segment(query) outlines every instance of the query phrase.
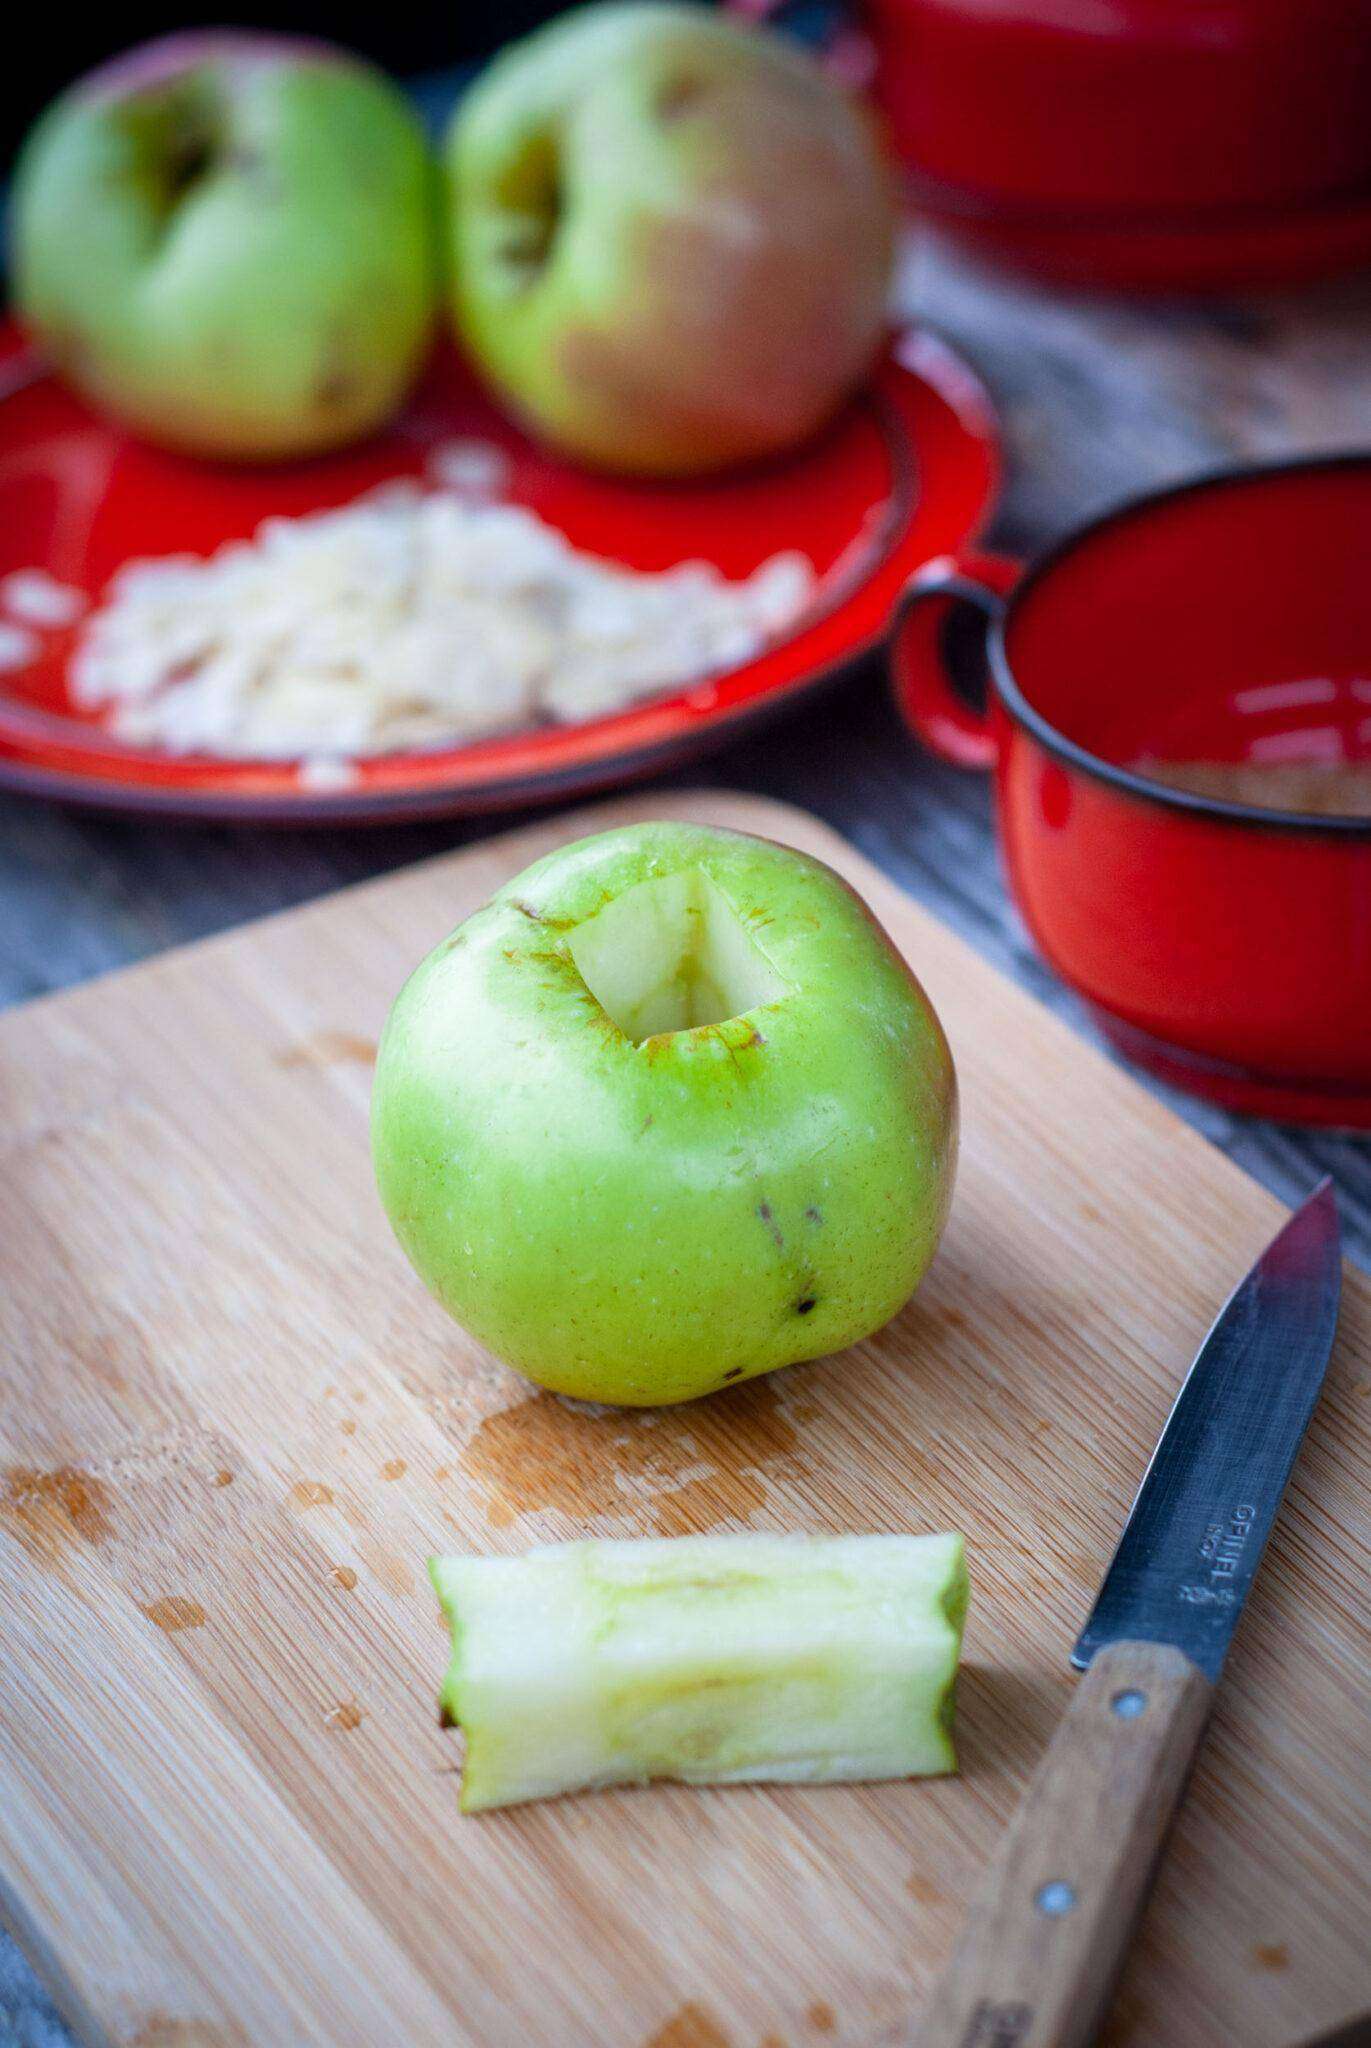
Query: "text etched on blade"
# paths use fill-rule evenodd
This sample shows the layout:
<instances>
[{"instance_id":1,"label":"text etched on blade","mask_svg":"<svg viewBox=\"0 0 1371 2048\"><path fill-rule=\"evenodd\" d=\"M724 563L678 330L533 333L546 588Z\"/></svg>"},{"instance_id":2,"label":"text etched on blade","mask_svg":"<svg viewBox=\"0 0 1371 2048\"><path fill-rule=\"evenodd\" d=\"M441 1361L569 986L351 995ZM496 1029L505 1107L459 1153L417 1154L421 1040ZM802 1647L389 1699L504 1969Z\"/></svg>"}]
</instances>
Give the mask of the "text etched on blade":
<instances>
[{"instance_id":1,"label":"text etched on blade","mask_svg":"<svg viewBox=\"0 0 1371 2048\"><path fill-rule=\"evenodd\" d=\"M1256 1509L1254 1505L1241 1503L1233 1509L1227 1521L1209 1524L1200 1545L1201 1577L1180 1584L1176 1596L1186 1604L1213 1607L1232 1607L1237 1597L1229 1583L1236 1574L1239 1562L1255 1525Z\"/></svg>"}]
</instances>

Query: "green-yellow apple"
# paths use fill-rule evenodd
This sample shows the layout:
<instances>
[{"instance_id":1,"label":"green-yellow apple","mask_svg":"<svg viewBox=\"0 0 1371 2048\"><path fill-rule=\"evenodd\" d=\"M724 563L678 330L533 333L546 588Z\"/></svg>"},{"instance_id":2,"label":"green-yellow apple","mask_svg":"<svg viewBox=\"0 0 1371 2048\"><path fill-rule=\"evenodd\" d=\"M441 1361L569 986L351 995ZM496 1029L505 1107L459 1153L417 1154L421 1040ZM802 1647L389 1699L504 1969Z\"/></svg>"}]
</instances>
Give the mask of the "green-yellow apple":
<instances>
[{"instance_id":1,"label":"green-yellow apple","mask_svg":"<svg viewBox=\"0 0 1371 2048\"><path fill-rule=\"evenodd\" d=\"M216 30L185 33L140 48L80 81L46 111L21 154L13 195L15 298L21 317L57 368L90 399L155 441L192 453L244 461L294 457L343 445L386 420L400 402L426 349L436 297L437 179L417 118L398 89L370 67L329 45L254 33Z\"/></svg>"},{"instance_id":2,"label":"green-yellow apple","mask_svg":"<svg viewBox=\"0 0 1371 2048\"><path fill-rule=\"evenodd\" d=\"M581 460L629 473L700 473L791 447L819 427L869 368L883 329L893 245L892 181L872 124L863 107L804 52L767 32L694 6L649 3L588 7L539 31L496 60L459 107L446 146L455 319L470 356L530 427Z\"/></svg>"},{"instance_id":3,"label":"green-yellow apple","mask_svg":"<svg viewBox=\"0 0 1371 2048\"><path fill-rule=\"evenodd\" d=\"M826 866L793 850L742 834L666 821L625 827L568 846L535 863L436 948L400 992L382 1039L372 1100L373 1151L381 1197L400 1242L431 1291L492 1352L546 1387L568 1395L633 1406L678 1402L853 1343L889 1319L914 1290L935 1250L950 1199L956 1151L956 1082L945 1038L923 990L863 902Z\"/></svg>"}]
</instances>

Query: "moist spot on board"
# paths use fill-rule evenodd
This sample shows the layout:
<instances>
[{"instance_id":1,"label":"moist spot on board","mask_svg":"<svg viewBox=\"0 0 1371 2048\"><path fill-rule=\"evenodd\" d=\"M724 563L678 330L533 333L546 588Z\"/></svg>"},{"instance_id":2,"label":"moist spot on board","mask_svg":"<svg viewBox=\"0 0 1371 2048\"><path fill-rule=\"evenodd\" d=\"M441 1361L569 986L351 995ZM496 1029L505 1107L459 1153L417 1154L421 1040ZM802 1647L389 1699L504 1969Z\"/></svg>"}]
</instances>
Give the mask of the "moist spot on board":
<instances>
[{"instance_id":1,"label":"moist spot on board","mask_svg":"<svg viewBox=\"0 0 1371 2048\"><path fill-rule=\"evenodd\" d=\"M110 1494L108 1488L91 1474L70 1465L47 1470L23 1466L7 1467L0 1485L0 1518L31 1552L52 1556L75 1539L97 1545L110 1534Z\"/></svg>"},{"instance_id":2,"label":"moist spot on board","mask_svg":"<svg viewBox=\"0 0 1371 2048\"><path fill-rule=\"evenodd\" d=\"M159 1629L171 1634L204 1626L207 1620L206 1610L197 1602L179 1595L168 1595L144 1606L143 1612Z\"/></svg>"},{"instance_id":3,"label":"moist spot on board","mask_svg":"<svg viewBox=\"0 0 1371 2048\"><path fill-rule=\"evenodd\" d=\"M331 1488L321 1481L301 1480L292 1487L289 1497L290 1503L298 1513L315 1507L332 1505L334 1496Z\"/></svg>"},{"instance_id":4,"label":"moist spot on board","mask_svg":"<svg viewBox=\"0 0 1371 2048\"><path fill-rule=\"evenodd\" d=\"M643 2048L730 2048L729 2039L704 2007L692 2001L682 2006L677 2013L647 2039Z\"/></svg>"},{"instance_id":5,"label":"moist spot on board","mask_svg":"<svg viewBox=\"0 0 1371 2048\"><path fill-rule=\"evenodd\" d=\"M746 1519L769 1500L768 1474L796 1456L799 1438L768 1381L759 1378L729 1391L726 1399L657 1410L587 1413L548 1393L539 1393L496 1412L479 1425L462 1454L462 1465L486 1496L486 1517L491 1527L506 1527L519 1515L553 1509L623 1527L624 1533L687 1534Z\"/></svg>"},{"instance_id":6,"label":"moist spot on board","mask_svg":"<svg viewBox=\"0 0 1371 2048\"><path fill-rule=\"evenodd\" d=\"M275 1055L276 1065L287 1069L321 1067L342 1064L374 1065L378 1046L373 1040L342 1031L322 1030L304 1040L283 1049Z\"/></svg>"},{"instance_id":7,"label":"moist spot on board","mask_svg":"<svg viewBox=\"0 0 1371 2048\"><path fill-rule=\"evenodd\" d=\"M397 1595L411 1593L414 1589L415 1580L413 1571L403 1558L389 1551L376 1538L364 1533L357 1540L357 1554L385 1591Z\"/></svg>"},{"instance_id":8,"label":"moist spot on board","mask_svg":"<svg viewBox=\"0 0 1371 2048\"><path fill-rule=\"evenodd\" d=\"M246 2038L237 2026L174 2016L158 2009L147 2013L127 2040L129 2048L247 2048Z\"/></svg>"}]
</instances>

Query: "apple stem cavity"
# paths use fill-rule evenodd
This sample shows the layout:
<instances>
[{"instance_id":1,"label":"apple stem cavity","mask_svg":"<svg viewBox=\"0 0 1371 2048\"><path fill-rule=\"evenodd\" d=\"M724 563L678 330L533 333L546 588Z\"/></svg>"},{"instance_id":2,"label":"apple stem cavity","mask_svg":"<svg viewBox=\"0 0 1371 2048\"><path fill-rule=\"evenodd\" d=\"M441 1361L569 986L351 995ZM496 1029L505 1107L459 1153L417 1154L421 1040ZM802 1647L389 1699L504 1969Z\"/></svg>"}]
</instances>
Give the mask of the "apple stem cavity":
<instances>
[{"instance_id":1,"label":"apple stem cavity","mask_svg":"<svg viewBox=\"0 0 1371 2048\"><path fill-rule=\"evenodd\" d=\"M556 136L545 130L530 134L517 154L503 169L493 195L501 216L499 249L506 276L518 289L532 284L549 262L564 214L561 154Z\"/></svg>"},{"instance_id":2,"label":"apple stem cavity","mask_svg":"<svg viewBox=\"0 0 1371 2048\"><path fill-rule=\"evenodd\" d=\"M181 139L168 167L164 192L164 203L169 214L179 204L212 167L215 159L214 148L208 134L191 132Z\"/></svg>"},{"instance_id":3,"label":"apple stem cavity","mask_svg":"<svg viewBox=\"0 0 1371 2048\"><path fill-rule=\"evenodd\" d=\"M324 453L370 433L394 415L426 356L437 285L433 169L419 116L397 86L348 53L310 39L208 29L165 38L142 47L71 87L38 122L17 165L11 208L15 305L35 343L90 402L157 444L216 460L263 462Z\"/></svg>"},{"instance_id":4,"label":"apple stem cavity","mask_svg":"<svg viewBox=\"0 0 1371 2048\"><path fill-rule=\"evenodd\" d=\"M567 935L567 946L577 970L600 1007L625 1035L640 1045L651 1037L718 1026L786 996L787 986L750 934L720 888L703 869L689 868L636 884Z\"/></svg>"},{"instance_id":5,"label":"apple stem cavity","mask_svg":"<svg viewBox=\"0 0 1371 2048\"><path fill-rule=\"evenodd\" d=\"M221 126L211 92L201 79L176 79L152 84L129 99L122 109L121 122L129 149L128 170L147 201L156 228L165 232L182 203L215 166L222 146Z\"/></svg>"}]
</instances>

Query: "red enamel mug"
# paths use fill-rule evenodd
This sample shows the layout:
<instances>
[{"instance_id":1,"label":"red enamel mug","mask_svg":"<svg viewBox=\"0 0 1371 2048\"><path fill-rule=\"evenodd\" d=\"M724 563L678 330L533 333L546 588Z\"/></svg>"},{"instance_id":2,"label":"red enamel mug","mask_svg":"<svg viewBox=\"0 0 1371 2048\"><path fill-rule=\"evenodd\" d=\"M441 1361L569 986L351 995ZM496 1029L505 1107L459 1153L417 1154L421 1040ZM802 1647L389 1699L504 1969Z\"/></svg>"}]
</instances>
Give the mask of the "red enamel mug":
<instances>
[{"instance_id":1,"label":"red enamel mug","mask_svg":"<svg viewBox=\"0 0 1371 2048\"><path fill-rule=\"evenodd\" d=\"M971 553L930 563L908 587L892 647L896 701L917 738L945 760L993 771L999 835L1011 890L1036 944L1124 1053L1161 1077L1233 1108L1286 1120L1371 1131L1371 452L1226 472L1128 503L1076 533L1026 572L1002 557ZM945 662L948 613L969 604L985 616L987 704L977 708L956 690ZM1300 808L1276 808L1295 789Z\"/></svg>"}]
</instances>

